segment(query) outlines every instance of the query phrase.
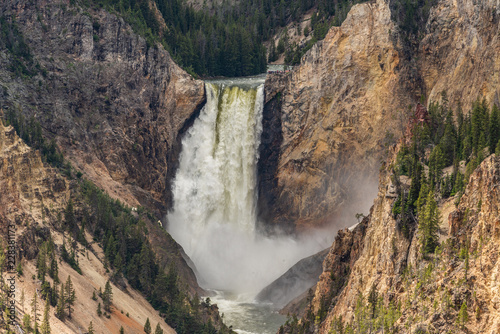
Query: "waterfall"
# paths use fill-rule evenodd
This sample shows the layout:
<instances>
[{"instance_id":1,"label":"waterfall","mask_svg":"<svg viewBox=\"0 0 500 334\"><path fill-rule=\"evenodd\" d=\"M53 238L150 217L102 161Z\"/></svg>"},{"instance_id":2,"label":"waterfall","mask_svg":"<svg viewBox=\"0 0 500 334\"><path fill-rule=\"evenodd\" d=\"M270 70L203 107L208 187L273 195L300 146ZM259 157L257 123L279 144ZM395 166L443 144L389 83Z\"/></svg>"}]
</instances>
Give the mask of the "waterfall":
<instances>
[{"instance_id":1,"label":"waterfall","mask_svg":"<svg viewBox=\"0 0 500 334\"><path fill-rule=\"evenodd\" d=\"M205 83L207 101L198 118L183 138L179 166L173 185L173 193L174 203L172 211L168 214L168 230L176 241L183 246L186 253L196 265L202 285L207 288L239 292L256 292L271 282L301 258L325 247L316 243L305 252L296 240L288 238L270 239L260 235L256 230L256 166L262 126L263 92L263 78L255 78L242 82L221 81Z\"/></svg>"}]
</instances>

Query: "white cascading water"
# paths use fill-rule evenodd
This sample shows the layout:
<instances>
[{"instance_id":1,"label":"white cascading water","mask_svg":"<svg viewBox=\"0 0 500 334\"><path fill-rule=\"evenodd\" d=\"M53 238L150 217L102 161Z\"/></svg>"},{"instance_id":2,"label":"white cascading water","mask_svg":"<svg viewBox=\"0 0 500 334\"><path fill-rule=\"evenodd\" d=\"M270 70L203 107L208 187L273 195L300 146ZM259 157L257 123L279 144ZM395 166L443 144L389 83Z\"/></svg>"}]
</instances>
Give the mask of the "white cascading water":
<instances>
[{"instance_id":1,"label":"white cascading water","mask_svg":"<svg viewBox=\"0 0 500 334\"><path fill-rule=\"evenodd\" d=\"M260 77L237 83L225 81L206 83L207 102L199 116L183 138L179 169L175 177L173 190L174 204L172 211L168 215L168 230L177 242L181 244L196 266L200 281L205 288L228 291L252 296L283 273L300 259L329 246L331 240L318 241L315 237L300 241L289 238L267 238L256 233L256 168L260 138L262 130L263 84L264 79Z\"/></svg>"}]
</instances>

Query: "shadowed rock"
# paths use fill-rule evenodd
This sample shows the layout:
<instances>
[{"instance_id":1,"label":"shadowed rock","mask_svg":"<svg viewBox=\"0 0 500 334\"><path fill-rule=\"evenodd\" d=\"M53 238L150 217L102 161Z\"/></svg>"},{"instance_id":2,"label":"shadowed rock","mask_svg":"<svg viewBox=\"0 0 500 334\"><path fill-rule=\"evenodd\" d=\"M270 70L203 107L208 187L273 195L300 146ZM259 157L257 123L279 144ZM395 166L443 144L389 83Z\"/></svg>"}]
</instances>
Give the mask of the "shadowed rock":
<instances>
[{"instance_id":1,"label":"shadowed rock","mask_svg":"<svg viewBox=\"0 0 500 334\"><path fill-rule=\"evenodd\" d=\"M315 285L319 279L319 276L322 272L322 266L324 258L328 253L330 249L326 249L311 256L303 259L298 262L285 273L264 289L258 294L256 298L258 302L272 303L274 307L281 309L283 307L291 301Z\"/></svg>"}]
</instances>

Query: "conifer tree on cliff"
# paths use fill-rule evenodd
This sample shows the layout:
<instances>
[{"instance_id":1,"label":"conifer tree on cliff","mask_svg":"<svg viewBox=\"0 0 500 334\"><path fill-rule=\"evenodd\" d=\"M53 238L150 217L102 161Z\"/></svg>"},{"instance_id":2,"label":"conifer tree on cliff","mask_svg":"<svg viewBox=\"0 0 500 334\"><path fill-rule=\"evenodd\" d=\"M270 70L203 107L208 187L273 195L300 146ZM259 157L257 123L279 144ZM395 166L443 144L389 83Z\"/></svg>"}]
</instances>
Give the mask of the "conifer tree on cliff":
<instances>
[{"instance_id":1,"label":"conifer tree on cliff","mask_svg":"<svg viewBox=\"0 0 500 334\"><path fill-rule=\"evenodd\" d=\"M46 300L43 319L41 326L40 325L41 334L50 334L51 332L50 323L49 325L49 320L50 314L49 316L50 306L50 301L48 297Z\"/></svg>"},{"instance_id":2,"label":"conifer tree on cliff","mask_svg":"<svg viewBox=\"0 0 500 334\"><path fill-rule=\"evenodd\" d=\"M66 282L65 291L65 302L68 309L68 317L71 318L72 306L73 306L76 299L75 291L72 284L70 276L68 274L68 278Z\"/></svg>"},{"instance_id":3,"label":"conifer tree on cliff","mask_svg":"<svg viewBox=\"0 0 500 334\"><path fill-rule=\"evenodd\" d=\"M144 326L144 332L147 334L151 334L152 329L151 326L149 318L148 317Z\"/></svg>"},{"instance_id":4,"label":"conifer tree on cliff","mask_svg":"<svg viewBox=\"0 0 500 334\"><path fill-rule=\"evenodd\" d=\"M490 141L489 139L490 152L493 153L495 152L496 146L500 139L500 113L499 109L496 104L495 104L492 109L491 115L490 118Z\"/></svg>"},{"instance_id":5,"label":"conifer tree on cliff","mask_svg":"<svg viewBox=\"0 0 500 334\"><path fill-rule=\"evenodd\" d=\"M95 334L95 332L93 328L93 324L92 321L90 321L88 329L88 334Z\"/></svg>"},{"instance_id":6,"label":"conifer tree on cliff","mask_svg":"<svg viewBox=\"0 0 500 334\"><path fill-rule=\"evenodd\" d=\"M31 304L33 312L34 329L34 333L37 333L38 329L38 299L37 292L35 291Z\"/></svg>"},{"instance_id":7,"label":"conifer tree on cliff","mask_svg":"<svg viewBox=\"0 0 500 334\"><path fill-rule=\"evenodd\" d=\"M433 191L429 191L427 197L424 211L423 216L419 217L419 225L421 236L422 253L425 254L430 253L434 251L438 243L438 235L440 214L435 200Z\"/></svg>"},{"instance_id":8,"label":"conifer tree on cliff","mask_svg":"<svg viewBox=\"0 0 500 334\"><path fill-rule=\"evenodd\" d=\"M110 284L109 279L106 283L104 291L102 295L104 310L108 312L111 312L112 296L112 288Z\"/></svg>"},{"instance_id":9,"label":"conifer tree on cliff","mask_svg":"<svg viewBox=\"0 0 500 334\"><path fill-rule=\"evenodd\" d=\"M65 298L64 284L61 284L60 292L58 297L58 301L56 307L56 317L63 321L64 321L65 315L65 309L66 305Z\"/></svg>"},{"instance_id":10,"label":"conifer tree on cliff","mask_svg":"<svg viewBox=\"0 0 500 334\"><path fill-rule=\"evenodd\" d=\"M155 334L162 334L164 333L162 327L161 329L160 323L158 323L155 330Z\"/></svg>"}]
</instances>

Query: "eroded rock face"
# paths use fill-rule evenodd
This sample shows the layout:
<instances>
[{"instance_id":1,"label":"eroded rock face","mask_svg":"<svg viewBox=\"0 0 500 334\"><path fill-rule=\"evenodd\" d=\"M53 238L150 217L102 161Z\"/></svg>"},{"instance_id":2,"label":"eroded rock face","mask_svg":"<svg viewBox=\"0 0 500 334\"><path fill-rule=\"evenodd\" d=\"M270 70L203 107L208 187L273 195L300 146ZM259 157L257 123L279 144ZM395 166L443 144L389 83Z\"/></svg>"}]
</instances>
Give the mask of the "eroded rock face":
<instances>
[{"instance_id":1,"label":"eroded rock face","mask_svg":"<svg viewBox=\"0 0 500 334\"><path fill-rule=\"evenodd\" d=\"M391 212L395 200L389 192L393 176L389 169L384 168L381 173L379 192L368 217L351 231L340 232L323 264L323 269L310 306L314 315L322 309L327 313L317 327L318 333L329 333L333 321L341 316L346 323L356 323L355 314L359 297L363 296L365 305L372 288L382 299L384 305L400 305L401 311L394 325L395 332L403 332L409 326L428 328L440 333L454 330L461 305L466 302L469 312L469 319L465 326L470 333L496 333L500 325L498 290L499 286L497 277L500 264L498 260L500 231L500 158L491 154L473 173L462 197L439 201L439 209L441 213L440 230L441 246L436 254L423 257L420 249L419 232L410 233L410 238L403 236ZM467 248L470 255L467 270L464 258L460 253ZM393 162L395 154L391 154L387 167ZM416 313L421 317L415 321Z\"/></svg>"},{"instance_id":2,"label":"eroded rock face","mask_svg":"<svg viewBox=\"0 0 500 334\"><path fill-rule=\"evenodd\" d=\"M299 261L282 275L261 291L256 297L257 302L271 303L275 309L280 309L286 305L301 294L305 293L317 283L319 276L322 272L322 263L329 251L329 248Z\"/></svg>"},{"instance_id":3,"label":"eroded rock face","mask_svg":"<svg viewBox=\"0 0 500 334\"><path fill-rule=\"evenodd\" d=\"M499 80L500 76L500 60L498 56L500 49L500 3L496 0L477 1L473 0L457 1L441 0L431 10L424 37L420 43L418 58L418 63L429 100L438 100L442 91L446 91L451 104L455 106L459 103L468 108L476 98L485 98L491 104L500 102Z\"/></svg>"},{"instance_id":4,"label":"eroded rock face","mask_svg":"<svg viewBox=\"0 0 500 334\"><path fill-rule=\"evenodd\" d=\"M20 110L26 117L34 116L41 123L46 136L55 138L67 158L90 179L113 196L132 206L141 204L164 212L171 200L169 181L174 175L180 147L180 134L203 104L205 99L203 82L195 80L176 65L162 46L148 46L143 38L135 34L123 20L102 10L85 9L65 3L55 3L48 1L4 1L0 8L3 16L15 18L34 59L47 74L41 72L31 80L18 78L9 71L12 57L6 49L0 50L0 83L4 88L0 92L4 108Z\"/></svg>"},{"instance_id":5,"label":"eroded rock face","mask_svg":"<svg viewBox=\"0 0 500 334\"><path fill-rule=\"evenodd\" d=\"M62 227L63 212L70 198L75 201L74 208L75 218L79 221L83 221L82 204L79 200L83 197L77 180L69 180L42 161L39 151L32 149L21 140L12 126L5 126L0 120L0 238L3 245L12 245L10 241L15 241L14 247L16 264L21 263L24 274L17 277L15 286L28 295L40 289L40 282L30 278L37 276L36 259L45 241L52 240L55 245L59 276L61 280L70 275L78 298L81 302L75 305L75 314L80 315L62 322L53 317L49 320L52 330L61 333L77 333L76 328L84 328L92 320L96 331L108 332L109 320L102 317L93 318L91 314L85 311L94 307L94 303L90 298L92 292L105 284L111 277L104 265L104 252L87 233L88 246L84 247L75 241L75 255L83 273L78 273L59 257L59 252L65 240L71 240L66 229ZM123 278L113 280L114 303L117 309L130 308L137 311L134 319L123 321L116 317L111 320L124 326L131 323L139 329L146 318L155 319L155 323L160 322L166 333L175 333L140 293L132 288ZM181 249L160 227L154 225L150 222L146 222L150 238L153 245L161 244L162 252L157 252L161 267L168 267L169 263L174 263L179 274L179 282L193 294L202 292L197 283L193 272L182 258ZM26 313L32 312L27 304ZM130 300L122 298L126 294ZM216 313L212 308L211 313Z\"/></svg>"},{"instance_id":6,"label":"eroded rock face","mask_svg":"<svg viewBox=\"0 0 500 334\"><path fill-rule=\"evenodd\" d=\"M31 228L38 221L50 221L45 215L49 207L62 207L69 197L70 190L68 182L62 178L53 170L44 166L39 152L31 149L17 136L16 132L12 126L5 127L0 120L0 227L4 236L8 235L7 231L9 224L16 226L12 230L19 231L24 230L24 226L29 226L20 238L17 250L18 256L23 256L30 260L36 257L39 251L36 237L40 235L48 237L48 228Z\"/></svg>"},{"instance_id":7,"label":"eroded rock face","mask_svg":"<svg viewBox=\"0 0 500 334\"><path fill-rule=\"evenodd\" d=\"M342 26L331 28L324 40L318 43L303 58L301 64L285 77L269 76L266 86L271 86L266 92L266 108L274 109L268 113L280 118L280 131L264 127L263 138L282 137L277 156L261 155L261 184L263 198L272 204L261 203L263 219L274 224L296 227L300 230L324 224L336 219L339 228L355 223L354 214L368 208L376 193L376 179L379 163L387 144L401 135L401 125L396 116L398 110L407 108L410 100L398 83L400 56L391 38L390 31L395 29L388 6L383 0L354 6ZM275 185L271 192L267 191L273 181ZM339 217L349 217L343 222L339 221ZM356 203L354 207L348 207L348 203ZM274 171L274 181L270 176Z\"/></svg>"},{"instance_id":8,"label":"eroded rock face","mask_svg":"<svg viewBox=\"0 0 500 334\"><path fill-rule=\"evenodd\" d=\"M314 312L318 312L322 304L334 304L345 285L347 284L351 269L359 258L364 248L364 244L368 219L365 219L352 230L347 229L339 231L332 246L323 263L323 271L320 276L315 290L314 297L311 303L311 307Z\"/></svg>"},{"instance_id":9,"label":"eroded rock face","mask_svg":"<svg viewBox=\"0 0 500 334\"><path fill-rule=\"evenodd\" d=\"M343 285L336 294L330 305L330 310L326 319L322 325L322 329L327 332L334 317L342 314L345 319L353 319L356 302L360 293L367 297L372 286L376 286L379 294L390 298L389 292L393 292L395 287L404 268L408 262L415 262L414 253L409 249L419 244L416 237L408 240L398 228L397 223L392 214L392 208L395 198L391 195L392 173L385 168L381 170L379 190L378 194L367 218L351 232L345 233L337 237L332 249L338 248L337 244L341 245L341 251L331 251L324 261L324 271L320 278L312 305L316 313L321 306L321 300L330 293L333 285L332 277L337 276L343 280ZM339 268L343 253L349 254L354 251L356 255L349 264L350 271L344 274ZM357 235L356 242L349 241ZM391 150L391 156L395 157L395 151ZM386 164L391 165L392 160Z\"/></svg>"},{"instance_id":10,"label":"eroded rock face","mask_svg":"<svg viewBox=\"0 0 500 334\"><path fill-rule=\"evenodd\" d=\"M430 11L426 26L422 28L415 49L408 55L400 41L398 27L391 19L391 11L387 1L378 0L353 6L342 26L331 28L325 39L312 48L303 58L301 64L286 76L269 76L266 82L266 114L280 119L267 121L275 126L264 130L263 140L271 138L261 151L259 194L259 204L261 219L271 225L287 226L290 231L305 229L332 222L339 228L354 224L353 215L367 209L376 193L376 177L380 160L386 157L386 147L399 138L410 115L408 105L414 106L422 93L428 102L442 100L442 92L446 91L450 106L468 108L476 98L485 98L490 105L500 102L500 61L498 55L500 48L500 4L497 0L480 1L468 0L462 1L440 0ZM275 147L274 154L268 154L269 147Z\"/></svg>"}]
</instances>

